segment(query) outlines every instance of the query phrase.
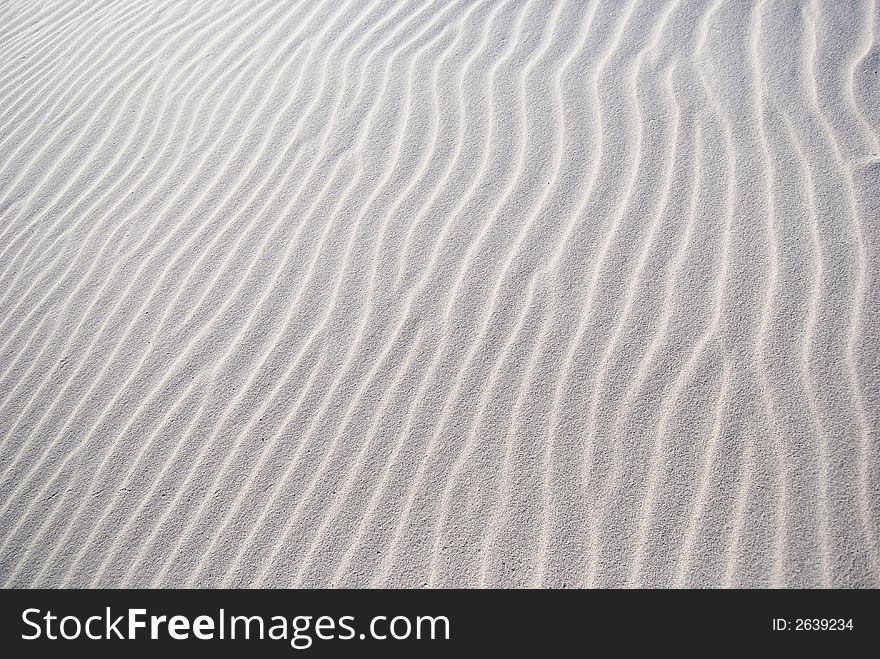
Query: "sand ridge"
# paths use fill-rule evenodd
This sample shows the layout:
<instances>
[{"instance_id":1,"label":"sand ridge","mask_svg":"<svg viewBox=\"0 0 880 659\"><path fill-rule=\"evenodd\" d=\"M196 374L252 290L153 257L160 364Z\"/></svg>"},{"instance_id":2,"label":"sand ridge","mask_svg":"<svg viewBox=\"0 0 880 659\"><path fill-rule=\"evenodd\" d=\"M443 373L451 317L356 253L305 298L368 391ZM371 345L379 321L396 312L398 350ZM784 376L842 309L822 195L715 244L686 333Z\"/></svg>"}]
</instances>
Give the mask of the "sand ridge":
<instances>
[{"instance_id":1,"label":"sand ridge","mask_svg":"<svg viewBox=\"0 0 880 659\"><path fill-rule=\"evenodd\" d=\"M541 586L876 587L880 582L879 334L877 213L880 209L880 11L876 2L444 0L197 2L0 3L0 533L0 580L6 586Z\"/></svg>"}]
</instances>

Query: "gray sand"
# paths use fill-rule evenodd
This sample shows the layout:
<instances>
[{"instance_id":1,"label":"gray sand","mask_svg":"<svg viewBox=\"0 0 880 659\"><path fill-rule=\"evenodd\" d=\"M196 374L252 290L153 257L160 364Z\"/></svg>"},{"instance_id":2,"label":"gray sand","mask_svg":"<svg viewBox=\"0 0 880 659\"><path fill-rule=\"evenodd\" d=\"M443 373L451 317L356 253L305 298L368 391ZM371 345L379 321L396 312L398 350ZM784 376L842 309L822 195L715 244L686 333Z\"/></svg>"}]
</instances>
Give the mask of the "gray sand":
<instances>
[{"instance_id":1,"label":"gray sand","mask_svg":"<svg viewBox=\"0 0 880 659\"><path fill-rule=\"evenodd\" d=\"M0 10L0 582L8 586L798 586L880 586L880 234L880 8L876 2L446 0L201 2L3 2Z\"/></svg>"}]
</instances>

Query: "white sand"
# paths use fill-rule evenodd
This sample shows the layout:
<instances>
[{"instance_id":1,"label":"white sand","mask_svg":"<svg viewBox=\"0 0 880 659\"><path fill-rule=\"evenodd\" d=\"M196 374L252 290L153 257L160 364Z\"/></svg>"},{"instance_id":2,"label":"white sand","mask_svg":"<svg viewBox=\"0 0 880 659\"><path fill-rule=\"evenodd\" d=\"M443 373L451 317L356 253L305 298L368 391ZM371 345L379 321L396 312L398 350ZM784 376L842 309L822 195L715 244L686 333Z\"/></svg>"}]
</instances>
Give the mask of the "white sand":
<instances>
[{"instance_id":1,"label":"white sand","mask_svg":"<svg viewBox=\"0 0 880 659\"><path fill-rule=\"evenodd\" d=\"M421 586L877 586L880 582L880 19L879 2L553 2L546 0L325 2L69 2L2 2L0 39L0 581L7 586Z\"/></svg>"}]
</instances>

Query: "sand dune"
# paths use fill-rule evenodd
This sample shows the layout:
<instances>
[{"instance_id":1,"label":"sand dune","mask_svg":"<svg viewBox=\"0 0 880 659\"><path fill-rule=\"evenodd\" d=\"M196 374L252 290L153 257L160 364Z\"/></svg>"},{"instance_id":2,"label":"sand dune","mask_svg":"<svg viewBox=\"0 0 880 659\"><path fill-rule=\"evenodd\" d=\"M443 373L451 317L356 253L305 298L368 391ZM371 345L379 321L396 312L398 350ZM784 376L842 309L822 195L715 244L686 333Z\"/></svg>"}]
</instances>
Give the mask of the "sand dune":
<instances>
[{"instance_id":1,"label":"sand dune","mask_svg":"<svg viewBox=\"0 0 880 659\"><path fill-rule=\"evenodd\" d=\"M441 0L72 3L56 1L0 4L0 580L6 586L635 586L880 586L880 235L880 9L877 2Z\"/></svg>"}]
</instances>

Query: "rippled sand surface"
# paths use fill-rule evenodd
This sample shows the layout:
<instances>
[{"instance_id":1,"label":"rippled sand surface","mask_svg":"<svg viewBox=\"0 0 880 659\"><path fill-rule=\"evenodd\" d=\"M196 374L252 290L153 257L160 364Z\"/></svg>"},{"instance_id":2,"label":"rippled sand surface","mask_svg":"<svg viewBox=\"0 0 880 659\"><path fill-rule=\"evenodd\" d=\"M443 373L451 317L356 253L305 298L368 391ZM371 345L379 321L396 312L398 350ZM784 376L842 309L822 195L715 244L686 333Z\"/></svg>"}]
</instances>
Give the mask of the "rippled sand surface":
<instances>
[{"instance_id":1,"label":"rippled sand surface","mask_svg":"<svg viewBox=\"0 0 880 659\"><path fill-rule=\"evenodd\" d=\"M635 586L880 586L880 9L877 2L451 0L199 2L111 0L91 2L1 2L0 17L0 581L7 586Z\"/></svg>"}]
</instances>

